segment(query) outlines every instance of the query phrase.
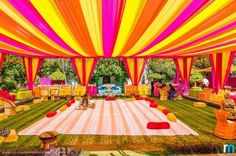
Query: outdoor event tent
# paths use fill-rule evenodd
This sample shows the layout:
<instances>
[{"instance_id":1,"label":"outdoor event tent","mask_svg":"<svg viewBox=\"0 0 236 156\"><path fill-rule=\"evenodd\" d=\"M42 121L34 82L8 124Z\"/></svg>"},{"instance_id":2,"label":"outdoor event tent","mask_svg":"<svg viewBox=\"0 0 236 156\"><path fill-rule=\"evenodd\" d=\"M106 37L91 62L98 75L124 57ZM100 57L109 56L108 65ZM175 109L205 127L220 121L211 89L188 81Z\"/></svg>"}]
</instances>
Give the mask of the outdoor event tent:
<instances>
[{"instance_id":1,"label":"outdoor event tent","mask_svg":"<svg viewBox=\"0 0 236 156\"><path fill-rule=\"evenodd\" d=\"M155 57L162 58L174 58L176 66L183 80L187 85L191 68L191 63L194 56L201 55L210 55L214 73L218 77L216 80L217 88L222 88L228 76L233 57L236 50L236 0L69 0L4 0L0 0L0 68L5 54L12 54L22 56L24 61L29 86L33 86L32 85L43 58L70 58L77 74L82 84L87 85L90 76L96 63L96 58L107 58L114 57L123 59L130 76L134 84L137 84L146 59ZM141 65L136 65L137 58L144 59Z\"/></svg>"}]
</instances>

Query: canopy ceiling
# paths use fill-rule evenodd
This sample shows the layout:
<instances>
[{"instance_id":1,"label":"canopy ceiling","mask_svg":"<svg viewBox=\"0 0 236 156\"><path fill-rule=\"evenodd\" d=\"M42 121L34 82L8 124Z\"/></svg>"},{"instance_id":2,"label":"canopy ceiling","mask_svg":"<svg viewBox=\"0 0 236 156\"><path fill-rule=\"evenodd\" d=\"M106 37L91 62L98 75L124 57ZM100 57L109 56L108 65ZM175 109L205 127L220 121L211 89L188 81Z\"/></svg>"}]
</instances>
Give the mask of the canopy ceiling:
<instances>
[{"instance_id":1,"label":"canopy ceiling","mask_svg":"<svg viewBox=\"0 0 236 156\"><path fill-rule=\"evenodd\" d=\"M201 55L217 52L226 51L236 51L236 0L29 0L0 0L0 52L32 57L121 57L177 57Z\"/></svg>"}]
</instances>

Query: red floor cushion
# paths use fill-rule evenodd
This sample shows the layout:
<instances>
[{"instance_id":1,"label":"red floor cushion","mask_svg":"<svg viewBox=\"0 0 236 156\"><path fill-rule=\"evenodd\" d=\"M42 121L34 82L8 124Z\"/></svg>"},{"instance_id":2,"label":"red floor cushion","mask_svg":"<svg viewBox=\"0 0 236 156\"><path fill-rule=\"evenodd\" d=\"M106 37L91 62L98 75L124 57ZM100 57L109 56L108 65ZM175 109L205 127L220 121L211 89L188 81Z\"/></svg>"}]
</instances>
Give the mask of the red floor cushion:
<instances>
[{"instance_id":1,"label":"red floor cushion","mask_svg":"<svg viewBox=\"0 0 236 156\"><path fill-rule=\"evenodd\" d=\"M144 100L144 98L142 97L135 97L136 100Z\"/></svg>"},{"instance_id":2,"label":"red floor cushion","mask_svg":"<svg viewBox=\"0 0 236 156\"><path fill-rule=\"evenodd\" d=\"M108 97L104 99L107 101L115 101L117 99L114 97Z\"/></svg>"},{"instance_id":3,"label":"red floor cushion","mask_svg":"<svg viewBox=\"0 0 236 156\"><path fill-rule=\"evenodd\" d=\"M66 105L68 106L66 107L69 107L73 104L70 102L69 101Z\"/></svg>"},{"instance_id":4,"label":"red floor cushion","mask_svg":"<svg viewBox=\"0 0 236 156\"><path fill-rule=\"evenodd\" d=\"M46 116L49 118L54 116L58 113L55 111L50 111L52 112L48 112Z\"/></svg>"},{"instance_id":5,"label":"red floor cushion","mask_svg":"<svg viewBox=\"0 0 236 156\"><path fill-rule=\"evenodd\" d=\"M157 108L158 104L156 102L152 102L152 104L151 102L149 106L152 108Z\"/></svg>"},{"instance_id":6,"label":"red floor cushion","mask_svg":"<svg viewBox=\"0 0 236 156\"><path fill-rule=\"evenodd\" d=\"M169 129L170 128L170 124L167 122L149 122L147 125L147 129Z\"/></svg>"},{"instance_id":7,"label":"red floor cushion","mask_svg":"<svg viewBox=\"0 0 236 156\"><path fill-rule=\"evenodd\" d=\"M70 102L73 104L74 102L75 104L75 99L72 99Z\"/></svg>"},{"instance_id":8,"label":"red floor cushion","mask_svg":"<svg viewBox=\"0 0 236 156\"><path fill-rule=\"evenodd\" d=\"M170 113L169 109L163 109L162 111L166 116L169 112Z\"/></svg>"}]
</instances>

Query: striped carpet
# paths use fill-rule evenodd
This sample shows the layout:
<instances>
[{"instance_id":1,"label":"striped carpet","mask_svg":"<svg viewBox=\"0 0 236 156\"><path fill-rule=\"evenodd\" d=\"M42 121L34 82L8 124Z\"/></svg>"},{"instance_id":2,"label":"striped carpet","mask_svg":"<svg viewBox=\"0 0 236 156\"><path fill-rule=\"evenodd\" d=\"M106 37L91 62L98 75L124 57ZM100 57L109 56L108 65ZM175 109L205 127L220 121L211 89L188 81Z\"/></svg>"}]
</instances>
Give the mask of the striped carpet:
<instances>
[{"instance_id":1,"label":"striped carpet","mask_svg":"<svg viewBox=\"0 0 236 156\"><path fill-rule=\"evenodd\" d=\"M57 115L52 118L44 118L23 130L18 133L20 135L37 135L43 132L48 131L54 130L62 134L85 134L108 135L160 135L164 136L183 135L199 135L189 127L180 121L174 122L170 122L163 113L158 110L154 108L150 108L148 102L141 100L131 102L127 102L123 100L110 101L98 100L93 100L92 103L96 103L96 109L90 109L83 111L74 109L80 104L77 102L63 112L59 112ZM150 130L146 128L147 122L162 122L164 121L170 123L171 128L167 130Z\"/></svg>"}]
</instances>

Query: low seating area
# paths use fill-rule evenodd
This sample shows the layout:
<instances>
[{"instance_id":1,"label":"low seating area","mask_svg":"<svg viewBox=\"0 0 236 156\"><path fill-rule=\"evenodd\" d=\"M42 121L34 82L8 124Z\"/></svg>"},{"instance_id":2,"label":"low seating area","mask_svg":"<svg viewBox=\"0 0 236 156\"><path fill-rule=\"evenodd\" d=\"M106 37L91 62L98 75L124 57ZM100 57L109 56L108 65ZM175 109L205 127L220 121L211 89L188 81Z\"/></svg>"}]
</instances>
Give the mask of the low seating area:
<instances>
[{"instance_id":1,"label":"low seating area","mask_svg":"<svg viewBox=\"0 0 236 156\"><path fill-rule=\"evenodd\" d=\"M146 85L137 85L139 86L131 85L126 85L125 88L125 96L132 96L130 95L137 96L143 96L148 95L148 86Z\"/></svg>"},{"instance_id":2,"label":"low seating area","mask_svg":"<svg viewBox=\"0 0 236 156\"><path fill-rule=\"evenodd\" d=\"M44 97L44 101L47 101L45 100L49 98L47 97L53 97L53 100L59 100L59 97L69 97L74 96L78 97L83 96L86 94L88 94L92 96L96 96L97 94L97 87L93 85L89 86L85 86L75 85L74 86L68 85L53 85L49 86L42 86L34 87L33 89L33 93L34 97L38 98L40 97Z\"/></svg>"}]
</instances>

